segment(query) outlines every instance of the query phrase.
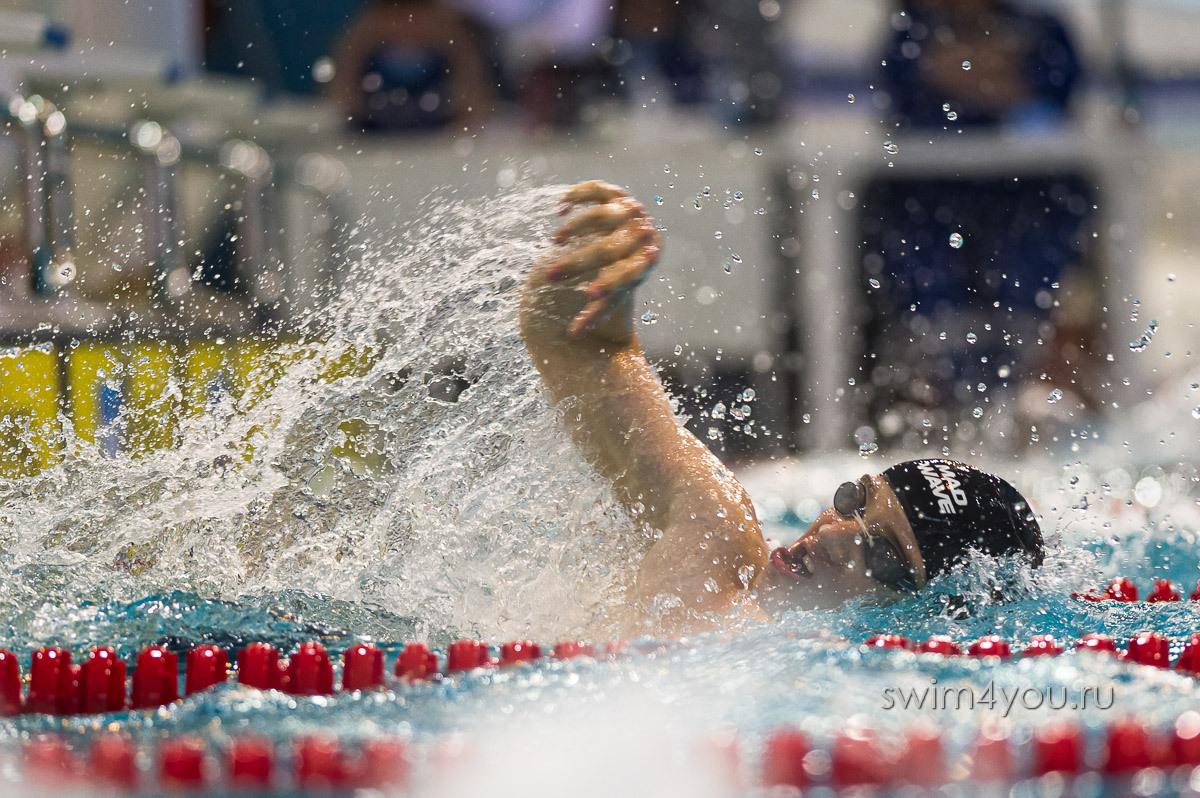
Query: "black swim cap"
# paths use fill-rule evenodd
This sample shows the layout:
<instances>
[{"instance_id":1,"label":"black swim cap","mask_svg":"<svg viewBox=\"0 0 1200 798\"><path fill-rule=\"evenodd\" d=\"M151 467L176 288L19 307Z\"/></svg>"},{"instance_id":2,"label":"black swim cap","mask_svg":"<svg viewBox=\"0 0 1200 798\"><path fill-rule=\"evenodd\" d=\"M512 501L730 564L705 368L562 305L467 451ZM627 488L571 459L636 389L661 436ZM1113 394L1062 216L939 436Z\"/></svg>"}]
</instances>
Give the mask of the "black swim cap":
<instances>
[{"instance_id":1,"label":"black swim cap","mask_svg":"<svg viewBox=\"0 0 1200 798\"><path fill-rule=\"evenodd\" d=\"M1043 542L1039 525L1029 504L1012 485L1000 478L959 462L945 459L923 459L900 463L884 471L882 475L893 489L912 528L918 548L924 560L927 578L931 578L947 569L963 556L968 548L974 548L994 556L1024 554L1036 568L1043 562Z\"/></svg>"}]
</instances>

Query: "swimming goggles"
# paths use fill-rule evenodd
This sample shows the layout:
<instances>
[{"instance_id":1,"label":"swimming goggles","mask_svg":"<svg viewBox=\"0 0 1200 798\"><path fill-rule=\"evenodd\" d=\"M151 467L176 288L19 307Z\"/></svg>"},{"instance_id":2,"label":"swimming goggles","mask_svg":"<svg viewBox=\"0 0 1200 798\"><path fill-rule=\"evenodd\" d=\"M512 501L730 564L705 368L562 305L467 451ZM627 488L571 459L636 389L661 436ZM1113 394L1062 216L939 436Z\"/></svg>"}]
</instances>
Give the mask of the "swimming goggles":
<instances>
[{"instance_id":1,"label":"swimming goggles","mask_svg":"<svg viewBox=\"0 0 1200 798\"><path fill-rule=\"evenodd\" d=\"M910 567L893 542L887 537L869 532L864 517L867 501L867 490L862 481L842 483L834 494L833 509L844 518L857 520L862 530L863 561L869 575L884 586L898 592L910 592L917 589Z\"/></svg>"}]
</instances>

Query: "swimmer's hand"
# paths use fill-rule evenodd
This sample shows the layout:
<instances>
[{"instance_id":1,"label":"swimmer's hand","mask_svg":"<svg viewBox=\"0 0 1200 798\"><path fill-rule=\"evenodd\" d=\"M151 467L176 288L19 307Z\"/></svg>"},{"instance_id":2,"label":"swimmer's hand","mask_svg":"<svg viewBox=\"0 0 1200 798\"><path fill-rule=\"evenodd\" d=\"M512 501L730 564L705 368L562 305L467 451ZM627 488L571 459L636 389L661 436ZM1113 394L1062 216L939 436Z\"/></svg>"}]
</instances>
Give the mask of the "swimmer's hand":
<instances>
[{"instance_id":1,"label":"swimmer's hand","mask_svg":"<svg viewBox=\"0 0 1200 798\"><path fill-rule=\"evenodd\" d=\"M632 314L633 292L657 262L661 248L661 234L643 206L622 189L601 181L590 181L573 186L561 200L557 212L564 217L579 206L589 206L569 220L554 234L555 256L533 267L526 282L521 303L521 332L530 348L570 346L572 342L595 342L602 346L627 344L633 339Z\"/></svg>"}]
</instances>

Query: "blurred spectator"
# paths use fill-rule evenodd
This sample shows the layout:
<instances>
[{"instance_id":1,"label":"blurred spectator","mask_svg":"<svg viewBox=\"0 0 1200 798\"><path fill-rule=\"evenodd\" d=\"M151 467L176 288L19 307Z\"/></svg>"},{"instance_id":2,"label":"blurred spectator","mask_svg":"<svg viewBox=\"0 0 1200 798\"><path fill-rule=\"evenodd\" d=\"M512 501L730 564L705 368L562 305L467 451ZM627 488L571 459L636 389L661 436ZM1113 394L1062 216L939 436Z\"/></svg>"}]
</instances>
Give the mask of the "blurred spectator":
<instances>
[{"instance_id":1,"label":"blurred spectator","mask_svg":"<svg viewBox=\"0 0 1200 798\"><path fill-rule=\"evenodd\" d=\"M527 121L535 128L569 128L581 122L586 103L597 96L612 94L614 82L601 56L599 44L607 38L612 25L613 9L611 0L452 0L454 6L495 32L498 38L498 49Z\"/></svg>"},{"instance_id":2,"label":"blurred spectator","mask_svg":"<svg viewBox=\"0 0 1200 798\"><path fill-rule=\"evenodd\" d=\"M1003 404L1021 384L1045 374L1086 402L1083 375L1095 361L1092 345L1098 336L1092 310L1100 304L1094 266L1085 245L1094 199L1091 181L1082 175L1039 172L970 179L936 176L929 179L877 180L864 192L864 283L870 314L865 330L868 356L863 365L873 387L871 412L882 438L910 443L915 421L956 424L958 408ZM979 130L1005 123L1027 133L1067 121L1070 96L1080 69L1063 27L1050 16L1021 12L999 0L907 0L904 13L892 17L898 32L886 55L883 79L891 128L919 132Z\"/></svg>"},{"instance_id":3,"label":"blurred spectator","mask_svg":"<svg viewBox=\"0 0 1200 798\"><path fill-rule=\"evenodd\" d=\"M635 102L639 100L639 85L665 83L667 88L662 97L653 96L656 103L669 99L679 104L696 104L710 99L705 77L706 63L694 39L697 0L620 0L616 6L616 38L609 58L620 67ZM628 52L622 52L621 43L626 43ZM659 94L652 90L646 94Z\"/></svg>"},{"instance_id":4,"label":"blurred spectator","mask_svg":"<svg viewBox=\"0 0 1200 798\"><path fill-rule=\"evenodd\" d=\"M474 30L459 13L435 0L375 0L362 11L341 37L333 53L333 76L328 88L329 97L348 113L352 121L365 129L386 131L428 129L476 122L491 109L493 95Z\"/></svg>"},{"instance_id":5,"label":"blurred spectator","mask_svg":"<svg viewBox=\"0 0 1200 798\"><path fill-rule=\"evenodd\" d=\"M886 55L884 73L885 88L891 101L892 122L899 128L944 128L951 113L954 128L1000 123L1055 122L1062 120L1081 69L1063 26L1052 16L1019 11L1002 0L905 0L904 13L893 17L897 32Z\"/></svg>"}]
</instances>

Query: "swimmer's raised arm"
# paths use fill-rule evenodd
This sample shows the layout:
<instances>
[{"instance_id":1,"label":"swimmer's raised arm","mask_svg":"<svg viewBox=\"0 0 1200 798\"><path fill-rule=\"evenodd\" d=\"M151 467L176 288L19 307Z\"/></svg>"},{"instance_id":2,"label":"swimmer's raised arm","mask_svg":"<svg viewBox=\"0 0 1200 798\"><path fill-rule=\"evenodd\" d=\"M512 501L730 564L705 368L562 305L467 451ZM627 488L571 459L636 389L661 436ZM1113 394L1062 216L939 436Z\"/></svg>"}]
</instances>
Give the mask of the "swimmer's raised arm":
<instances>
[{"instance_id":1,"label":"swimmer's raised arm","mask_svg":"<svg viewBox=\"0 0 1200 798\"><path fill-rule=\"evenodd\" d=\"M676 419L661 383L646 360L632 324L633 292L657 261L662 237L643 207L623 190L597 180L571 187L558 209L561 215L586 206L555 233L555 243L565 246L554 259L533 266L523 290L520 318L521 333L537 367L583 453L603 477L609 480L627 511L662 534L643 561L637 578L636 597L646 607L662 594L677 596L685 606L662 619L671 632L705 628L706 622L696 614L724 613L738 604L752 617L766 617L748 599L748 589L767 566L767 553L757 518L745 491L718 459Z\"/></svg>"}]
</instances>

